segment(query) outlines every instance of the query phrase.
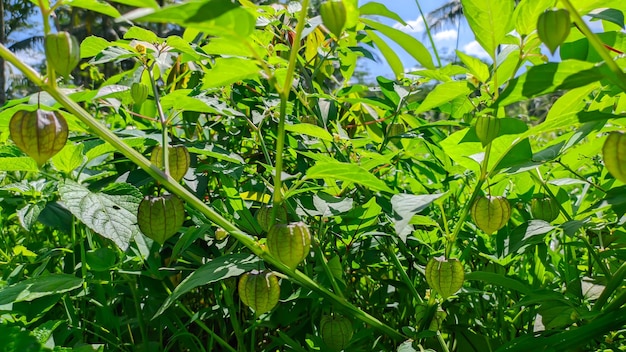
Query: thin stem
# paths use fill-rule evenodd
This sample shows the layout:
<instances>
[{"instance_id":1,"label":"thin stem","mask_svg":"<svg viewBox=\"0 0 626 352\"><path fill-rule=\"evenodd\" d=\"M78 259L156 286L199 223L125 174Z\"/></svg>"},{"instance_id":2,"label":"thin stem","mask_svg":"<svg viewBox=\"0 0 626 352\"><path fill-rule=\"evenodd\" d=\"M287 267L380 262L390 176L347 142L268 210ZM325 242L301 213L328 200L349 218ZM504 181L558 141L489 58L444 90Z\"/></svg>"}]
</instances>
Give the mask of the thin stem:
<instances>
[{"instance_id":1,"label":"thin stem","mask_svg":"<svg viewBox=\"0 0 626 352\"><path fill-rule=\"evenodd\" d=\"M49 34L51 30L49 20L50 14L51 9L47 8L44 4L42 0L38 0L40 10L42 15L42 19L44 32L44 37ZM50 64L48 59L46 56L46 66L48 81L52 86L56 86L56 78L54 68Z\"/></svg>"},{"instance_id":2,"label":"thin stem","mask_svg":"<svg viewBox=\"0 0 626 352\"><path fill-rule=\"evenodd\" d=\"M340 297L345 299L343 293L339 287L335 278L329 266L328 267L328 262L322 250L318 241L314 239L314 245L313 245L316 257L321 258L321 263L325 273L327 275L335 293Z\"/></svg>"},{"instance_id":3,"label":"thin stem","mask_svg":"<svg viewBox=\"0 0 626 352\"><path fill-rule=\"evenodd\" d=\"M147 68L152 87L158 114L162 130L162 155L164 168L164 172L166 176L170 176L169 153L169 142L167 124L167 119L164 113L162 106L160 102L160 97L154 76L152 71L156 62L145 68Z\"/></svg>"},{"instance_id":4,"label":"thin stem","mask_svg":"<svg viewBox=\"0 0 626 352\"><path fill-rule=\"evenodd\" d=\"M191 318L193 322L206 332L214 339L223 347L227 350L231 352L238 352L234 348L230 346L228 342L223 339L218 335L211 329L204 324L201 320L194 316L195 314L183 304L181 302L178 307Z\"/></svg>"},{"instance_id":5,"label":"thin stem","mask_svg":"<svg viewBox=\"0 0 626 352\"><path fill-rule=\"evenodd\" d=\"M422 304L424 301L417 291L414 283L409 277L406 272L406 271L393 251L388 242L386 249L388 253L388 257L392 262L398 271L402 280L409 289L409 290L418 303Z\"/></svg>"},{"instance_id":6,"label":"thin stem","mask_svg":"<svg viewBox=\"0 0 626 352\"><path fill-rule=\"evenodd\" d=\"M419 0L415 0L415 2L417 6L421 16L423 20L427 35L431 44L434 53L439 67L443 66L442 65L434 40L434 39L431 33L430 27L428 23L427 19L422 10Z\"/></svg>"}]
</instances>

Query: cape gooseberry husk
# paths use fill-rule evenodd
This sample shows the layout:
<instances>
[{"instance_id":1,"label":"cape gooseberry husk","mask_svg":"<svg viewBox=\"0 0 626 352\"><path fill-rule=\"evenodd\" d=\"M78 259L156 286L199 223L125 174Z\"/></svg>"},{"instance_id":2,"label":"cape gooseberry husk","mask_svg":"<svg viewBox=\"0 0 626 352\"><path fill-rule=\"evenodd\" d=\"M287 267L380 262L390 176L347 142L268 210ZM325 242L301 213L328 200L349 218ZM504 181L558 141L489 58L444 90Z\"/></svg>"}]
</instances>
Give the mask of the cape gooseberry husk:
<instances>
[{"instance_id":1,"label":"cape gooseberry husk","mask_svg":"<svg viewBox=\"0 0 626 352\"><path fill-rule=\"evenodd\" d=\"M511 208L507 198L500 196L481 196L476 199L471 208L471 216L476 226L488 234L492 234L502 228L507 223L511 216Z\"/></svg>"},{"instance_id":2,"label":"cape gooseberry husk","mask_svg":"<svg viewBox=\"0 0 626 352\"><path fill-rule=\"evenodd\" d=\"M462 287L464 280L464 270L463 266L459 260L455 258L446 258L442 255L441 257L432 257L427 264L425 271L426 278L428 285L445 299L458 291Z\"/></svg>"},{"instance_id":3,"label":"cape gooseberry husk","mask_svg":"<svg viewBox=\"0 0 626 352\"><path fill-rule=\"evenodd\" d=\"M264 313L268 312L275 307L278 303L280 295L280 287L277 276L270 271L252 271L244 274L240 277L238 285L238 290L241 301L247 306L253 309L258 317Z\"/></svg>"},{"instance_id":4,"label":"cape gooseberry husk","mask_svg":"<svg viewBox=\"0 0 626 352\"><path fill-rule=\"evenodd\" d=\"M168 147L169 172L171 177L176 181L180 181L188 171L190 164L190 156L186 147L182 145L177 145ZM159 168L163 168L163 148L159 145L152 150L151 157L151 162Z\"/></svg>"},{"instance_id":5,"label":"cape gooseberry husk","mask_svg":"<svg viewBox=\"0 0 626 352\"><path fill-rule=\"evenodd\" d=\"M267 238L267 245L270 253L277 258L283 263L292 269L296 268L308 255L310 251L311 236L307 225L301 222L286 224L275 224L268 233Z\"/></svg>"},{"instance_id":6,"label":"cape gooseberry husk","mask_svg":"<svg viewBox=\"0 0 626 352\"><path fill-rule=\"evenodd\" d=\"M69 132L67 123L63 116L58 112L48 111L38 109L34 111L18 111L12 117L9 124L10 135L17 147L29 156L34 159L40 168L45 162L58 153L65 145L67 141Z\"/></svg>"},{"instance_id":7,"label":"cape gooseberry husk","mask_svg":"<svg viewBox=\"0 0 626 352\"><path fill-rule=\"evenodd\" d=\"M325 344L333 351L339 351L343 350L348 346L353 334L353 326L351 320L341 315L333 314L335 315L327 315L322 317L320 325L320 334Z\"/></svg>"},{"instance_id":8,"label":"cape gooseberry husk","mask_svg":"<svg viewBox=\"0 0 626 352\"><path fill-rule=\"evenodd\" d=\"M620 132L614 131L609 133L603 147L602 152L604 164L606 168L612 176L624 183L626 183L626 134Z\"/></svg>"},{"instance_id":9,"label":"cape gooseberry husk","mask_svg":"<svg viewBox=\"0 0 626 352\"><path fill-rule=\"evenodd\" d=\"M560 214L560 210L558 205L556 201L549 197L544 197L540 198L533 198L531 201L531 213L533 218L550 222L554 221Z\"/></svg>"},{"instance_id":10,"label":"cape gooseberry husk","mask_svg":"<svg viewBox=\"0 0 626 352\"><path fill-rule=\"evenodd\" d=\"M274 207L273 205L264 205L258 209L255 217L261 228L265 231L269 231L270 227L271 218ZM287 211L284 206L280 206L276 208L276 217L274 223L285 223L287 220Z\"/></svg>"},{"instance_id":11,"label":"cape gooseberry husk","mask_svg":"<svg viewBox=\"0 0 626 352\"><path fill-rule=\"evenodd\" d=\"M185 216L184 204L180 198L172 194L167 194L160 196L146 196L140 203L138 208L137 219L139 228L143 234L161 244L174 235L180 228L183 224Z\"/></svg>"},{"instance_id":12,"label":"cape gooseberry husk","mask_svg":"<svg viewBox=\"0 0 626 352\"><path fill-rule=\"evenodd\" d=\"M76 38L67 32L62 31L55 33L50 33L44 37L44 47L48 64L58 73L63 76L68 76L76 67L80 61L80 46Z\"/></svg>"}]
</instances>

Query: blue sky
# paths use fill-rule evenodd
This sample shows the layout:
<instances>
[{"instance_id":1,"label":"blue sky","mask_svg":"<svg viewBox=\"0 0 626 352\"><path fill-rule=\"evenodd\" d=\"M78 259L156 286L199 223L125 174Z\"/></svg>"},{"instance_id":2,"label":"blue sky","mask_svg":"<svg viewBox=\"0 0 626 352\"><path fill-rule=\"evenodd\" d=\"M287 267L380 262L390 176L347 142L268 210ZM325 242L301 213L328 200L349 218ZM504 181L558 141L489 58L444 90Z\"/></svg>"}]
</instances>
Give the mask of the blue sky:
<instances>
[{"instance_id":1,"label":"blue sky","mask_svg":"<svg viewBox=\"0 0 626 352\"><path fill-rule=\"evenodd\" d=\"M454 57L454 51L456 48L458 36L458 49L466 53L484 60L490 61L489 57L476 41L466 21L462 20L459 27L451 25L434 34L434 40L438 51L442 59ZM422 42L432 53L432 48L426 34L424 23L421 17L415 0L359 0L359 6L368 2L375 1L386 5L388 9L398 14L409 26L403 26L395 21L384 18L379 18L380 21L403 31L413 36ZM363 62L371 73L371 78L381 75L390 78L394 78L391 69L384 63L374 63L368 60ZM416 61L399 47L393 43L389 43L402 60L406 70L410 70L418 66ZM420 5L425 14L443 5L447 1L443 0L420 0Z\"/></svg>"}]
</instances>

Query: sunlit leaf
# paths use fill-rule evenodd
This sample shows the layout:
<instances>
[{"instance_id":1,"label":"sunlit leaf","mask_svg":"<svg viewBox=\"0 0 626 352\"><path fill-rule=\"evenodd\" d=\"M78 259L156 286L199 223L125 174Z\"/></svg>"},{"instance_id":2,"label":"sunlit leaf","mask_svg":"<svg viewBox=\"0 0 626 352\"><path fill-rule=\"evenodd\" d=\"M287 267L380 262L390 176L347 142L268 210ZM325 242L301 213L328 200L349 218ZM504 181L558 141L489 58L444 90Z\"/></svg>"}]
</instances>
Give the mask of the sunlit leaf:
<instances>
[{"instance_id":1,"label":"sunlit leaf","mask_svg":"<svg viewBox=\"0 0 626 352\"><path fill-rule=\"evenodd\" d=\"M41 276L24 280L10 286L0 289L0 305L4 305L17 302L31 301L41 297L68 292L81 287L83 280L73 275L63 274L51 274L49 275Z\"/></svg>"},{"instance_id":2,"label":"sunlit leaf","mask_svg":"<svg viewBox=\"0 0 626 352\"><path fill-rule=\"evenodd\" d=\"M307 178L312 179L321 179L328 178L342 181L355 183L363 185L373 190L394 193L385 183L365 169L357 165L337 162L317 162L313 167L309 168L306 174Z\"/></svg>"}]
</instances>

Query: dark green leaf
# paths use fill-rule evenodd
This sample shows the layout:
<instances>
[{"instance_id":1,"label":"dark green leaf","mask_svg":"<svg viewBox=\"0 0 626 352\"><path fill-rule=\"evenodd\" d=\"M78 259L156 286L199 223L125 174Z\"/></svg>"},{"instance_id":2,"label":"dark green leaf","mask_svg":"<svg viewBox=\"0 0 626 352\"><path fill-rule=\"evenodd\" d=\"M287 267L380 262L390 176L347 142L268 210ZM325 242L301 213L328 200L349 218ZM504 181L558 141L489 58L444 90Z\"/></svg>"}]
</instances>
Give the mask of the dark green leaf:
<instances>
[{"instance_id":1,"label":"dark green leaf","mask_svg":"<svg viewBox=\"0 0 626 352\"><path fill-rule=\"evenodd\" d=\"M78 288L82 285L83 280L72 275L62 274L52 274L41 276L24 280L10 286L0 289L0 305L4 305L17 302L27 301L31 301L38 298L50 295L64 293Z\"/></svg>"}]
</instances>

